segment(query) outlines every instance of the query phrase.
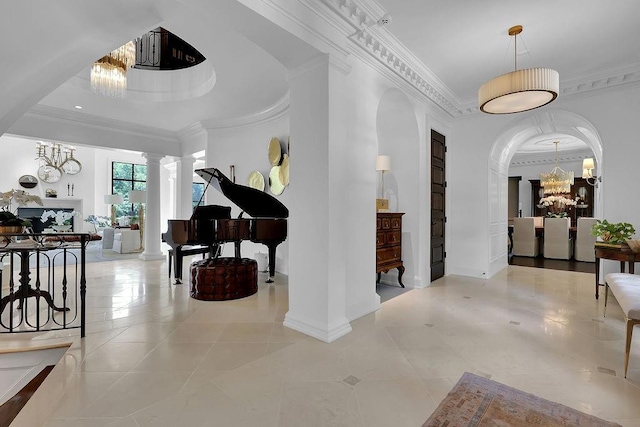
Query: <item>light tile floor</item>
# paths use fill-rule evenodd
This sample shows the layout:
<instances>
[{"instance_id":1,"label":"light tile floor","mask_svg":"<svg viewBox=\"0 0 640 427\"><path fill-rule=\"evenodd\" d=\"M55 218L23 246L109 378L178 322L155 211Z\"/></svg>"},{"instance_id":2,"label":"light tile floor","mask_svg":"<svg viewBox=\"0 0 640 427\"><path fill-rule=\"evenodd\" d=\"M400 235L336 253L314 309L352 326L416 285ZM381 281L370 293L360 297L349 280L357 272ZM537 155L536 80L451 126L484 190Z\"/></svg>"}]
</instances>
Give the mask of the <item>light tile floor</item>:
<instances>
[{"instance_id":1,"label":"light tile floor","mask_svg":"<svg viewBox=\"0 0 640 427\"><path fill-rule=\"evenodd\" d=\"M89 264L88 335L83 341L74 336L74 344L12 425L19 426L245 426L420 426L466 370L626 426L640 426L640 337L634 340L628 378L623 379L624 325L619 307L611 298L607 318L603 318L603 300L594 300L593 275L588 274L510 266L489 280L449 276L422 290L411 290L384 303L381 310L352 322L353 332L329 345L282 326L288 303L287 277L280 277L269 287L262 276L257 294L239 301L201 302L188 297L188 284L173 286L167 279L165 262L127 261ZM65 340L51 331L34 337L1 337L3 346L16 347Z\"/></svg>"}]
</instances>

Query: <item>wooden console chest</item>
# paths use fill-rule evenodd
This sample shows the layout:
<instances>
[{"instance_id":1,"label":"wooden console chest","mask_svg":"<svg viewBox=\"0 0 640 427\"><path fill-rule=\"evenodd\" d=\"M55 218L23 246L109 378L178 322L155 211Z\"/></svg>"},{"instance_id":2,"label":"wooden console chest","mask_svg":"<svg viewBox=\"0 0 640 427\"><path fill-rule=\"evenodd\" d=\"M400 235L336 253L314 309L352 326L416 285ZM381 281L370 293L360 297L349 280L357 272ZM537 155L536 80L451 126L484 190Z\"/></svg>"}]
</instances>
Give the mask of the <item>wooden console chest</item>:
<instances>
[{"instance_id":1,"label":"wooden console chest","mask_svg":"<svg viewBox=\"0 0 640 427\"><path fill-rule=\"evenodd\" d=\"M381 272L387 272L394 268L398 268L398 282L403 288L402 277L405 269L403 265L401 253L402 243L402 217L405 213L387 212L378 212L377 217L376 260L377 282L380 281Z\"/></svg>"}]
</instances>

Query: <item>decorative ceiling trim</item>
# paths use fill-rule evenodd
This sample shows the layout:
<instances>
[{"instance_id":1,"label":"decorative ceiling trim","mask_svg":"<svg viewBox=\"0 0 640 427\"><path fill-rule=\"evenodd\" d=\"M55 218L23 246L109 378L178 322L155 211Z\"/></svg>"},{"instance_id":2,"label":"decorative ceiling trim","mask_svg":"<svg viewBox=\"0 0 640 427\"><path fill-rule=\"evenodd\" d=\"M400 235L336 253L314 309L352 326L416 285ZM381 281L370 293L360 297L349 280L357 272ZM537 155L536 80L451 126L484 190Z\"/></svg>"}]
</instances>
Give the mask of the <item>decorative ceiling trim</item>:
<instances>
[{"instance_id":1,"label":"decorative ceiling trim","mask_svg":"<svg viewBox=\"0 0 640 427\"><path fill-rule=\"evenodd\" d=\"M601 89L640 82L640 61L630 66L622 67L612 70L608 70L607 73L593 74L589 76L564 82L561 86L561 95L570 95L588 92Z\"/></svg>"},{"instance_id":2,"label":"decorative ceiling trim","mask_svg":"<svg viewBox=\"0 0 640 427\"><path fill-rule=\"evenodd\" d=\"M179 143L176 132L161 130L157 128L132 123L68 110L64 109L37 104L28 111L24 116L63 122L71 122L83 126L120 131L126 133L143 135L147 138L151 137L169 142Z\"/></svg>"},{"instance_id":3,"label":"decorative ceiling trim","mask_svg":"<svg viewBox=\"0 0 640 427\"><path fill-rule=\"evenodd\" d=\"M543 153L516 153L510 162L510 166L518 166L551 165L555 163L555 154L552 152L545 152ZM582 162L583 159L595 156L591 150L581 150L570 152L558 153L558 163Z\"/></svg>"},{"instance_id":4,"label":"decorative ceiling trim","mask_svg":"<svg viewBox=\"0 0 640 427\"><path fill-rule=\"evenodd\" d=\"M266 123L286 117L289 113L289 91L286 94L273 104L264 110L255 114L252 114L241 117L228 119L209 119L201 122L202 127L206 130L214 130L229 129L262 124Z\"/></svg>"},{"instance_id":5,"label":"decorative ceiling trim","mask_svg":"<svg viewBox=\"0 0 640 427\"><path fill-rule=\"evenodd\" d=\"M462 101L438 79L435 74L387 30L377 25L377 21L387 12L374 0L324 0L320 2L309 0L301 0L314 10L319 11L322 4L340 18L340 22L322 12L317 13L333 22L335 27L349 38L361 51L365 52L379 64L383 66L437 105L451 116L456 117L479 113L476 99ZM620 88L625 85L640 83L640 62L625 67L587 76L572 80L560 82L561 92L559 98L572 96L605 89Z\"/></svg>"},{"instance_id":6,"label":"decorative ceiling trim","mask_svg":"<svg viewBox=\"0 0 640 427\"><path fill-rule=\"evenodd\" d=\"M329 8L343 20L348 26L343 28L343 33L355 44L372 57L376 59L377 63L382 65L430 100L454 117L461 115L461 111L457 104L455 95L444 86L432 72L386 30L382 31L376 27L378 18L373 17L374 11L361 2L354 0L322 0L323 4ZM344 29L350 28L351 34L345 33Z\"/></svg>"}]
</instances>

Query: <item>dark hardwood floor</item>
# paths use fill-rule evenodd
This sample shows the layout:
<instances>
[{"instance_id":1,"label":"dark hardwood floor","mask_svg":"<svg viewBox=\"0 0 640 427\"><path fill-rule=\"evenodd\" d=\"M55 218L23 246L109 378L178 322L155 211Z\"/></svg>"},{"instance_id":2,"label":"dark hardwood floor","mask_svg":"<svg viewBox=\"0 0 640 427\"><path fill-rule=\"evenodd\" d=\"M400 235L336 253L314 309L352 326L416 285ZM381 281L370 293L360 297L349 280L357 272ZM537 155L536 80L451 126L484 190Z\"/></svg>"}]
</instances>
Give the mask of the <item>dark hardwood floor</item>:
<instances>
[{"instance_id":1,"label":"dark hardwood floor","mask_svg":"<svg viewBox=\"0 0 640 427\"><path fill-rule=\"evenodd\" d=\"M512 256L509 264L513 265L551 269L558 270L582 272L595 274L595 263L576 261L574 259L568 260L564 260L548 259L541 256L535 257Z\"/></svg>"},{"instance_id":2,"label":"dark hardwood floor","mask_svg":"<svg viewBox=\"0 0 640 427\"><path fill-rule=\"evenodd\" d=\"M24 387L14 396L3 404L0 408L0 426L9 426L13 420L29 399L55 366L51 365L45 367L41 372Z\"/></svg>"}]
</instances>

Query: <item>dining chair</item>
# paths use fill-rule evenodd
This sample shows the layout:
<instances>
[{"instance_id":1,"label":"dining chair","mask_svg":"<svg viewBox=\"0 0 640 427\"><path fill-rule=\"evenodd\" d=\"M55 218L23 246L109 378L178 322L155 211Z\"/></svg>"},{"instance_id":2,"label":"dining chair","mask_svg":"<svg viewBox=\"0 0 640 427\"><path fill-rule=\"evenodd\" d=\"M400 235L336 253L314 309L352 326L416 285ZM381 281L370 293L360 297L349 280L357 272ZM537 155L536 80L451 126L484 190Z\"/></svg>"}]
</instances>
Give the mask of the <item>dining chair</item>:
<instances>
[{"instance_id":1,"label":"dining chair","mask_svg":"<svg viewBox=\"0 0 640 427\"><path fill-rule=\"evenodd\" d=\"M513 245L513 255L518 256L523 256L536 257L539 253L539 241L536 235L535 230L534 217L522 217L520 218L514 218Z\"/></svg>"},{"instance_id":2,"label":"dining chair","mask_svg":"<svg viewBox=\"0 0 640 427\"><path fill-rule=\"evenodd\" d=\"M545 258L556 259L570 259L573 254L573 243L570 239L570 218L546 218L544 222L544 239L543 252Z\"/></svg>"},{"instance_id":3,"label":"dining chair","mask_svg":"<svg viewBox=\"0 0 640 427\"><path fill-rule=\"evenodd\" d=\"M533 217L534 219L534 225L536 228L539 227L544 227L544 217L540 216Z\"/></svg>"},{"instance_id":4,"label":"dining chair","mask_svg":"<svg viewBox=\"0 0 640 427\"><path fill-rule=\"evenodd\" d=\"M591 230L594 224L596 224L596 218L582 217L577 219L577 229L574 254L577 261L591 262L595 262L594 245L597 237L591 234Z\"/></svg>"}]
</instances>

